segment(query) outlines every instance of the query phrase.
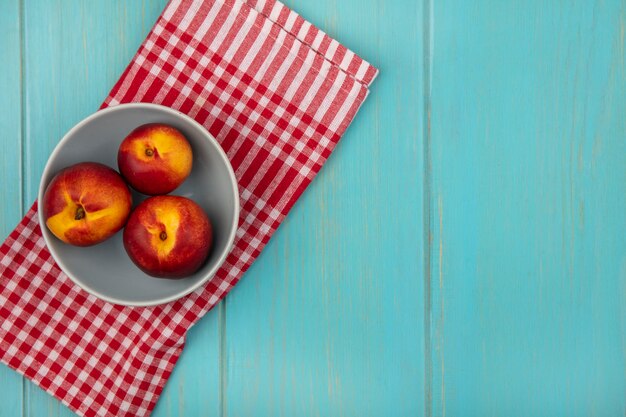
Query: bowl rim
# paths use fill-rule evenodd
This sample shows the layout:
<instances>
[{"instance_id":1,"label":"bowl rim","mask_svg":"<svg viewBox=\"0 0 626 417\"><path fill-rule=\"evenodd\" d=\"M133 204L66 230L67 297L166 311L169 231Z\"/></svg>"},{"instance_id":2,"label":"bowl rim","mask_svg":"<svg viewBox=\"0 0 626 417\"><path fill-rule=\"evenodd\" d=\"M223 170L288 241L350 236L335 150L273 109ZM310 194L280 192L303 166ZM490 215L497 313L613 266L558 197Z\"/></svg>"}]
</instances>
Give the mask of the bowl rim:
<instances>
[{"instance_id":1,"label":"bowl rim","mask_svg":"<svg viewBox=\"0 0 626 417\"><path fill-rule=\"evenodd\" d=\"M191 293L204 285L213 278L218 270L223 264L233 248L239 221L240 209L240 198L238 184L233 168L225 152L217 140L199 123L188 115L169 107L152 103L126 103L112 106L96 111L80 121L69 130L56 145L49 157L40 178L38 194L38 202L42 202L47 184L44 184L44 178L50 174L52 162L59 155L62 145L82 127L102 115L132 108L147 108L154 109L168 113L196 126L205 137L215 145L221 158L226 165L234 197L234 214L228 237L228 244L220 255L215 265L206 273L205 277L194 284L170 296L148 301L128 301L109 296L91 288L72 274L47 240L52 237L50 232L46 229L42 211L40 206L37 211L38 219L46 246L55 261L65 274L77 285L84 290L102 300L118 305L142 307L165 304L179 299Z\"/></svg>"}]
</instances>

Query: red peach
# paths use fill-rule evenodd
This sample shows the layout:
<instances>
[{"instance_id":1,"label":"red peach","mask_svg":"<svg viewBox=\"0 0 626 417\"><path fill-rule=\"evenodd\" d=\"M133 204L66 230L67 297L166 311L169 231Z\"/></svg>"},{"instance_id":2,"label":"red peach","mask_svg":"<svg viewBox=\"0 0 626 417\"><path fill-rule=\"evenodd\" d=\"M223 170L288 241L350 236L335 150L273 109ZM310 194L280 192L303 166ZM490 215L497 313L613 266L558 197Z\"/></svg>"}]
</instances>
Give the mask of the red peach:
<instances>
[{"instance_id":1,"label":"red peach","mask_svg":"<svg viewBox=\"0 0 626 417\"><path fill-rule=\"evenodd\" d=\"M122 142L118 151L118 166L121 173L128 183L139 192L149 195L160 195L169 193L178 187L190 174L192 167L192 150L189 143L182 133L173 127L163 124L147 124L134 129Z\"/></svg>"},{"instance_id":2,"label":"red peach","mask_svg":"<svg viewBox=\"0 0 626 417\"><path fill-rule=\"evenodd\" d=\"M145 273L152 276L162 278L182 278L190 275L197 271L205 261L209 253L212 243L212 226L207 216L199 205L188 198L168 195L148 198L136 207L130 217L124 230L123 238L124 246L131 260Z\"/></svg>"},{"instance_id":3,"label":"red peach","mask_svg":"<svg viewBox=\"0 0 626 417\"><path fill-rule=\"evenodd\" d=\"M62 170L54 177L47 187L43 197L42 208L46 225L51 232L62 241L77 246L90 246L101 242L113 235L123 227L129 215L132 203L132 199L130 191L120 175L112 169L102 164L93 162L86 162L73 165Z\"/></svg>"}]
</instances>

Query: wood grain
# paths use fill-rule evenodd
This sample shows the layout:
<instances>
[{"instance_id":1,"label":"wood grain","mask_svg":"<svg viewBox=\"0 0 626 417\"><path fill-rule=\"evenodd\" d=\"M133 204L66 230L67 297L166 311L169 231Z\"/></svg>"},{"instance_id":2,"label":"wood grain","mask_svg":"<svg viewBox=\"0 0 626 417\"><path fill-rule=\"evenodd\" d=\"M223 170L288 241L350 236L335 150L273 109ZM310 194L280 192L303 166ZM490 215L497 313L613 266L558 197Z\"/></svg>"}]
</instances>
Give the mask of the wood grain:
<instances>
[{"instance_id":1,"label":"wood grain","mask_svg":"<svg viewBox=\"0 0 626 417\"><path fill-rule=\"evenodd\" d=\"M418 3L407 2L404 7L394 7L385 1L367 0L359 3L287 1L288 5L381 68L381 73L360 113L318 176L294 208L269 245L226 301L226 327L227 375L224 407L228 416L395 416L420 415L423 410L423 347L422 214L421 65L421 9Z\"/></svg>"},{"instance_id":2,"label":"wood grain","mask_svg":"<svg viewBox=\"0 0 626 417\"><path fill-rule=\"evenodd\" d=\"M21 113L22 109L21 92L21 42L20 35L21 31L20 4L18 0L6 0L0 8L0 50L5 64L0 71L0 141L2 148L0 155L0 189L2 193L2 210L0 210L0 230L3 237L9 234L22 216L23 212L21 204L22 182L21 149L22 144L21 125ZM23 378L5 366L0 366L0 381L2 385L0 392L0 417L6 417L21 416L23 404Z\"/></svg>"},{"instance_id":3,"label":"wood grain","mask_svg":"<svg viewBox=\"0 0 626 417\"><path fill-rule=\"evenodd\" d=\"M625 3L621 1L580 1L562 2L524 1L494 2L485 0L462 2L434 1L432 96L432 232L433 410L434 416L623 416L626 410L626 115L626 58L624 54Z\"/></svg>"}]
</instances>

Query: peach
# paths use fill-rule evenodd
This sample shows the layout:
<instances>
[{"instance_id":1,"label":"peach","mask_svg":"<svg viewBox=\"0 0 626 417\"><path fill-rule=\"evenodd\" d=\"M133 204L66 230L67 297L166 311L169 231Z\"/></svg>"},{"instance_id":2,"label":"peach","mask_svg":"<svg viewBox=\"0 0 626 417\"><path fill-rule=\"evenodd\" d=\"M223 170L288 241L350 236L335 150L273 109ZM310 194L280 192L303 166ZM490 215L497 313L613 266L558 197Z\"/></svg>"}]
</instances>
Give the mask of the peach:
<instances>
[{"instance_id":1,"label":"peach","mask_svg":"<svg viewBox=\"0 0 626 417\"><path fill-rule=\"evenodd\" d=\"M55 175L47 187L43 197L42 208L45 221L48 228L56 237L65 242L77 246L90 246L102 242L120 230L124 225L130 213L132 202L130 190L120 175L114 170L102 164L93 162L86 162L73 165L62 170Z\"/></svg>"},{"instance_id":2,"label":"peach","mask_svg":"<svg viewBox=\"0 0 626 417\"><path fill-rule=\"evenodd\" d=\"M143 194L152 195L160 195L169 193L178 187L190 174L192 167L192 150L189 143L182 133L173 127L163 124L146 124L134 129L122 142L118 151L118 166L122 175L132 187Z\"/></svg>"},{"instance_id":3,"label":"peach","mask_svg":"<svg viewBox=\"0 0 626 417\"><path fill-rule=\"evenodd\" d=\"M123 240L124 246L131 260L145 273L152 276L162 278L182 278L192 274L200 268L208 256L212 243L212 226L207 216L199 205L188 198L168 195L148 198L136 207L129 219L123 233Z\"/></svg>"}]
</instances>

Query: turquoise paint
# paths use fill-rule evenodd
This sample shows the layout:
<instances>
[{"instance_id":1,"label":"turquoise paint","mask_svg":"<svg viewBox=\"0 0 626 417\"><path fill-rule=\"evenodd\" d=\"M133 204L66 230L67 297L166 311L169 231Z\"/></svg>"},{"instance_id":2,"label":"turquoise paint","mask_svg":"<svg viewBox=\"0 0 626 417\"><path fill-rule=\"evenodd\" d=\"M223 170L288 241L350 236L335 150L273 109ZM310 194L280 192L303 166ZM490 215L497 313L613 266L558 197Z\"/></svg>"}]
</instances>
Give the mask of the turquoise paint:
<instances>
[{"instance_id":1,"label":"turquoise paint","mask_svg":"<svg viewBox=\"0 0 626 417\"><path fill-rule=\"evenodd\" d=\"M354 48L380 68L381 73L360 113L318 176L297 204L257 262L228 297L226 303L226 345L228 366L225 397L226 416L395 416L420 415L424 409L422 235L422 157L420 108L422 101L421 6L407 1L405 8L391 7L386 1L375 1L356 8L340 2L301 2L290 5L334 36ZM401 31L405 37L402 44L396 44Z\"/></svg>"},{"instance_id":2,"label":"turquoise paint","mask_svg":"<svg viewBox=\"0 0 626 417\"><path fill-rule=\"evenodd\" d=\"M21 118L22 104L21 91L20 16L19 1L7 1L0 14L0 50L6 63L0 78L0 108L2 112L0 119L0 129L2 140L2 151L0 155L0 179L3 183L2 192L2 209L0 213L0 228L3 236L9 234L22 216L21 197L21 189L22 167L20 162L22 141L21 126Z\"/></svg>"},{"instance_id":3,"label":"turquoise paint","mask_svg":"<svg viewBox=\"0 0 626 417\"><path fill-rule=\"evenodd\" d=\"M2 199L2 210L0 210L0 230L3 236L7 236L22 216L21 195L21 130L20 35L20 6L18 0L12 0L4 3L0 8L0 51L4 62L8 63L0 72L0 127L2 147L0 154L0 176ZM0 366L0 379L3 387L0 396L0 416L21 416L23 402L22 377L6 367Z\"/></svg>"},{"instance_id":4,"label":"turquoise paint","mask_svg":"<svg viewBox=\"0 0 626 417\"><path fill-rule=\"evenodd\" d=\"M288 5L382 69L368 101L326 165L254 265L228 298L190 331L185 350L155 410L154 416L222 415L227 416L467 416L624 415L626 384L626 91L625 34L626 10L620 1L520 2L385 1L291 0ZM3 196L0 224L6 236L35 197L39 177L49 153L68 128L95 109L125 67L166 1L8 1L0 4L0 49L7 62L0 71L0 140L2 144L0 186ZM0 368L0 416L71 416L67 408L5 367Z\"/></svg>"},{"instance_id":5,"label":"turquoise paint","mask_svg":"<svg viewBox=\"0 0 626 417\"><path fill-rule=\"evenodd\" d=\"M624 30L626 19L623 1L544 2L434 1L431 143L433 168L431 210L432 248L433 386L433 416L469 416L616 416L625 414L626 372L626 232L626 124Z\"/></svg>"}]
</instances>

